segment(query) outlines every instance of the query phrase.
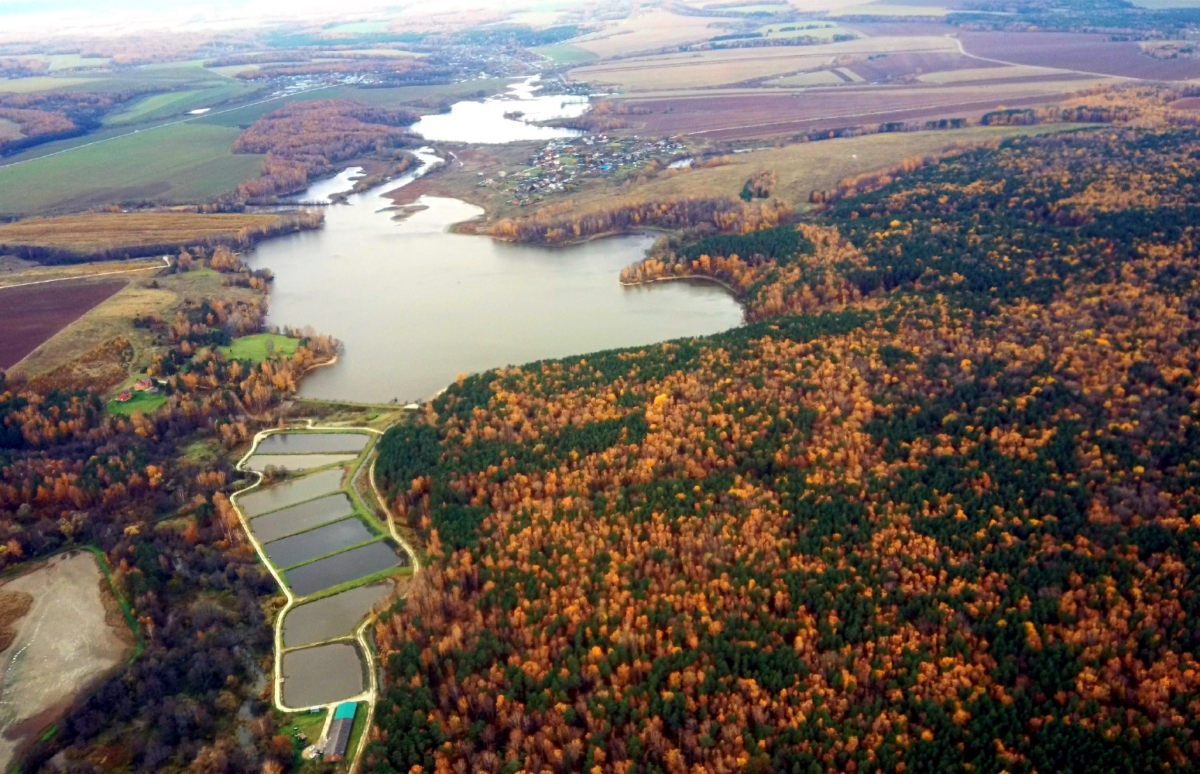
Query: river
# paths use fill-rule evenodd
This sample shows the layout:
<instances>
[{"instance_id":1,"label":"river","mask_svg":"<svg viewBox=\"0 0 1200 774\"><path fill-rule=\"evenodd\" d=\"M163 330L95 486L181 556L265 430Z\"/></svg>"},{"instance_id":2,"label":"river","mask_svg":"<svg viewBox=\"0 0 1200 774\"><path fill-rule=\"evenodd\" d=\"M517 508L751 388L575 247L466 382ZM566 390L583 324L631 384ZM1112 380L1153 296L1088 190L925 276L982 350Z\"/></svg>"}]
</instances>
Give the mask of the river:
<instances>
[{"instance_id":1,"label":"river","mask_svg":"<svg viewBox=\"0 0 1200 774\"><path fill-rule=\"evenodd\" d=\"M325 227L265 241L246 260L254 268L269 268L276 274L270 296L269 324L313 329L340 339L345 348L336 365L312 371L302 382L301 397L367 402L418 401L431 397L459 375L501 366L724 331L743 322L741 306L716 284L678 282L631 288L618 285L619 269L641 258L655 238L649 235L619 236L561 248L502 243L483 237L448 233L449 226L483 214L480 208L455 199L421 196L409 216L397 221L391 201L382 195L414 179L414 174L347 198L346 203L327 207ZM333 192L325 181L300 197L312 201ZM426 165L437 159L426 151L420 154Z\"/></svg>"},{"instance_id":2,"label":"river","mask_svg":"<svg viewBox=\"0 0 1200 774\"><path fill-rule=\"evenodd\" d=\"M582 135L580 131L556 127L536 126L533 122L562 118L574 118L584 114L589 109L589 100L586 96L568 95L537 95L539 77L535 76L510 86L505 94L481 101L463 101L453 104L449 112L424 116L410 128L413 133L429 141L498 144L526 140L544 140Z\"/></svg>"}]
</instances>

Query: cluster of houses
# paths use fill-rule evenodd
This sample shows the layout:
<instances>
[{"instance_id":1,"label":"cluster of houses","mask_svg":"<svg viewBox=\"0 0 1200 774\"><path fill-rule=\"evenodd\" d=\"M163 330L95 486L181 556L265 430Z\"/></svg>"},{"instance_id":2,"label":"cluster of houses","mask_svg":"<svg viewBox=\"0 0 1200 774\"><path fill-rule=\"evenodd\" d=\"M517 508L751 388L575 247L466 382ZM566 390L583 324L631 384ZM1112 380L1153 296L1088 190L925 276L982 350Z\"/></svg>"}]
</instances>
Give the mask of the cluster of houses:
<instances>
[{"instance_id":1,"label":"cluster of houses","mask_svg":"<svg viewBox=\"0 0 1200 774\"><path fill-rule=\"evenodd\" d=\"M672 139L653 140L636 137L616 138L603 134L588 136L553 140L537 151L530 161L531 166L523 172L511 174L501 172L495 177L482 180L480 186L511 192L513 205L526 206L540 202L546 195L574 189L581 178L606 176L641 168L653 160L664 166L673 165L672 161L686 152L683 143Z\"/></svg>"},{"instance_id":2,"label":"cluster of houses","mask_svg":"<svg viewBox=\"0 0 1200 774\"><path fill-rule=\"evenodd\" d=\"M131 401L136 393L156 394L158 389L153 380L148 377L143 377L134 383L132 387L119 393L116 400L123 403Z\"/></svg>"}]
</instances>

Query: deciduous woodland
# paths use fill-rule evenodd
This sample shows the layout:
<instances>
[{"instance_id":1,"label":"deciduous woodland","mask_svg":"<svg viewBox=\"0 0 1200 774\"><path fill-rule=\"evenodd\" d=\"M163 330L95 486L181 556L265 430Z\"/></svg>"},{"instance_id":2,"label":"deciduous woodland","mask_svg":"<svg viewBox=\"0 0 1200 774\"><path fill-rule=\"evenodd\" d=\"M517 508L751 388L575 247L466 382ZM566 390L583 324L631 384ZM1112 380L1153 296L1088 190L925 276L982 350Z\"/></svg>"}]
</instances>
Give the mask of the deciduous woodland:
<instances>
[{"instance_id":1,"label":"deciduous woodland","mask_svg":"<svg viewBox=\"0 0 1200 774\"><path fill-rule=\"evenodd\" d=\"M671 772L1164 771L1200 760L1200 392L1200 278L1196 266L1199 131L1191 129L1106 129L1011 140L910 170L872 190L842 198L802 230L728 237L631 273L639 277L679 271L724 277L741 290L755 323L718 336L501 369L461 379L429 406L422 421L388 431L377 470L397 514L427 535L431 565L377 623L374 633L387 668L364 771L536 771Z\"/></svg>"},{"instance_id":2,"label":"deciduous woodland","mask_svg":"<svg viewBox=\"0 0 1200 774\"><path fill-rule=\"evenodd\" d=\"M292 103L260 119L238 137L234 145L234 153L266 154L261 178L242 184L238 192L244 198L263 198L302 190L312 177L333 172L335 164L370 152L380 153L403 146L407 136L403 129L416 121L419 115L407 111L376 108L351 100L318 100Z\"/></svg>"}]
</instances>

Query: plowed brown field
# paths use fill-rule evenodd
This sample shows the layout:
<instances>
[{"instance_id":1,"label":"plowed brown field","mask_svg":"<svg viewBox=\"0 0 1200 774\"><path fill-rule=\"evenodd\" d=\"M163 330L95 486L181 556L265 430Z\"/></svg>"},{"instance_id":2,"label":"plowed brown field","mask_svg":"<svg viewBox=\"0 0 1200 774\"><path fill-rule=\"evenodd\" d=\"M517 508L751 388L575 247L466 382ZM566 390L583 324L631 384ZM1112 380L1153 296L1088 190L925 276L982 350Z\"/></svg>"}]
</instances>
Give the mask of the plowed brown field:
<instances>
[{"instance_id":1,"label":"plowed brown field","mask_svg":"<svg viewBox=\"0 0 1200 774\"><path fill-rule=\"evenodd\" d=\"M123 288L127 281L120 279L91 281L67 281L0 289L0 368L10 368L60 330Z\"/></svg>"}]
</instances>

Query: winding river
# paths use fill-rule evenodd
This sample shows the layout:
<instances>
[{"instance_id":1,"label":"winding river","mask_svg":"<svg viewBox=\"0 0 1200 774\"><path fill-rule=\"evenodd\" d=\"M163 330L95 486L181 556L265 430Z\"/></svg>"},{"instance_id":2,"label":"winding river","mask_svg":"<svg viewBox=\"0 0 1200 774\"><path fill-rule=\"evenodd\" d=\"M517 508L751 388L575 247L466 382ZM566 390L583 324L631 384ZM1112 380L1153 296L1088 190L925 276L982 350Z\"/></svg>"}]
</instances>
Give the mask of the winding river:
<instances>
[{"instance_id":1,"label":"winding river","mask_svg":"<svg viewBox=\"0 0 1200 774\"><path fill-rule=\"evenodd\" d=\"M655 238L648 235L619 236L561 248L499 243L485 237L448 233L450 225L482 215L482 209L459 200L424 196L400 213L383 194L403 185L440 160L426 149L418 153L424 166L406 177L349 197L345 203L328 207L324 229L290 235L263 243L247 260L253 268L269 267L276 275L271 293L269 324L313 329L340 338L345 348L336 365L315 370L302 381L301 397L376 403L420 401L431 397L462 373L620 347L643 345L680 337L711 334L737 326L744 319L739 304L719 285L678 282L631 288L618 285L619 269L641 258ZM312 202L348 187L356 172L350 169L336 180L319 182L299 198Z\"/></svg>"}]
</instances>

